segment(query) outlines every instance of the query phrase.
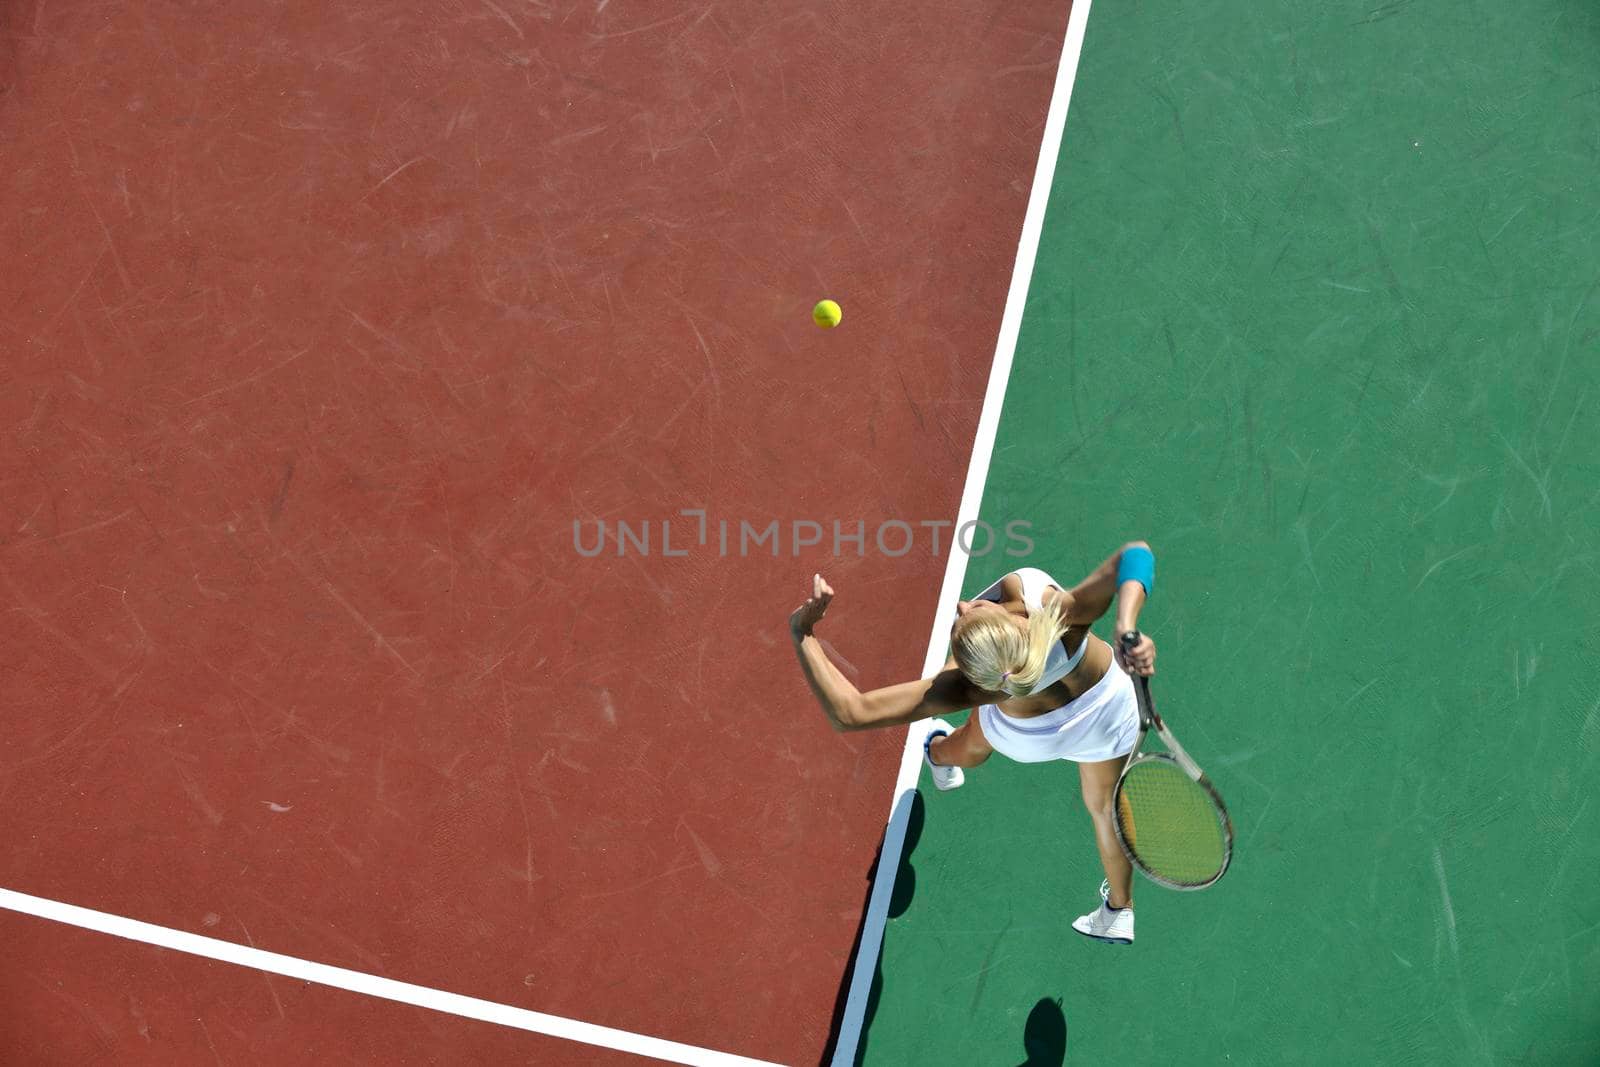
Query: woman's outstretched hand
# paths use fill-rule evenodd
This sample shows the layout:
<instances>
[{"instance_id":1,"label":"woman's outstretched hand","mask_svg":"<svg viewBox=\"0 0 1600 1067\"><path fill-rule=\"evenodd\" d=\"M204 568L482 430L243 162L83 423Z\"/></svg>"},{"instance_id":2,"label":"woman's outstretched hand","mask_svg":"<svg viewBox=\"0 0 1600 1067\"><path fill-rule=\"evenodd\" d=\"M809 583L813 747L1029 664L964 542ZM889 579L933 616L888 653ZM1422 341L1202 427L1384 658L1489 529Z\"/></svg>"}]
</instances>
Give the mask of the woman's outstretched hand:
<instances>
[{"instance_id":1,"label":"woman's outstretched hand","mask_svg":"<svg viewBox=\"0 0 1600 1067\"><path fill-rule=\"evenodd\" d=\"M1152 676L1155 672L1154 666L1156 651L1156 646L1149 636L1141 633L1138 642L1129 649L1120 635L1113 647L1118 664L1130 675Z\"/></svg>"},{"instance_id":2,"label":"woman's outstretched hand","mask_svg":"<svg viewBox=\"0 0 1600 1067\"><path fill-rule=\"evenodd\" d=\"M803 637L811 634L814 627L823 617L834 594L832 589L818 574L813 577L812 592L810 598L792 613L789 621L792 634L797 637Z\"/></svg>"}]
</instances>

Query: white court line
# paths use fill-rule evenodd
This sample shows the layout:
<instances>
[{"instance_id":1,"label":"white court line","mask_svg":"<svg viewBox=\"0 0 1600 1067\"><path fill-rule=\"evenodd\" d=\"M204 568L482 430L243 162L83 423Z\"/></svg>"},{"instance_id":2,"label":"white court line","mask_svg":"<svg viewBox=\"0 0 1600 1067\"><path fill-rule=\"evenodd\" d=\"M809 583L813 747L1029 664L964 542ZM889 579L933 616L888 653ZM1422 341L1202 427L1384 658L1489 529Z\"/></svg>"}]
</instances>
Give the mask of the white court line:
<instances>
[{"instance_id":1,"label":"white court line","mask_svg":"<svg viewBox=\"0 0 1600 1067\"><path fill-rule=\"evenodd\" d=\"M670 1062L705 1067L779 1067L775 1064L550 1015L274 953L0 888L0 907L86 929L233 964L437 1011Z\"/></svg>"},{"instance_id":2,"label":"white court line","mask_svg":"<svg viewBox=\"0 0 1600 1067\"><path fill-rule=\"evenodd\" d=\"M0 888L0 908L186 953L446 1013L693 1067L779 1067L775 1064L586 1023L278 954ZM957 527L977 517L1014 355L1082 45L1091 0L1073 1L996 351L958 514ZM916 788L922 760L919 727L909 729L891 803L888 823L833 1061L835 1067L854 1063L872 975L878 961L895 874L899 865L910 806L901 800ZM965 578L966 556L954 550L949 556L923 675L936 671L945 660L946 629Z\"/></svg>"},{"instance_id":3,"label":"white court line","mask_svg":"<svg viewBox=\"0 0 1600 1067\"><path fill-rule=\"evenodd\" d=\"M1073 0L1007 301L955 526L977 519L1014 356L1052 184L1090 8L1090 0ZM889 903L900 860L911 804L903 802L916 788L922 764L923 723L909 727L892 798L889 815L832 1067L848 1067L854 1062L861 1034L867 998L881 950ZM953 549L949 555L923 671L924 678L943 667L948 639L948 626L965 579L966 555Z\"/></svg>"}]
</instances>

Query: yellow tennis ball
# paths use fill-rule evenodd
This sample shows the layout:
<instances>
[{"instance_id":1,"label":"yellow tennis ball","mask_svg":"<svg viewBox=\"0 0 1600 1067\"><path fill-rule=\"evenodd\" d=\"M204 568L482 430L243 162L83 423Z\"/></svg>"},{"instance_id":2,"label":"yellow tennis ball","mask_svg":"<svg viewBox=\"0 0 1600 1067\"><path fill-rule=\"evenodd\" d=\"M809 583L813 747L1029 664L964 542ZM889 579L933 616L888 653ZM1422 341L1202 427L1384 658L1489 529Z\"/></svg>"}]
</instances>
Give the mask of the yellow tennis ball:
<instances>
[{"instance_id":1,"label":"yellow tennis ball","mask_svg":"<svg viewBox=\"0 0 1600 1067\"><path fill-rule=\"evenodd\" d=\"M821 328L830 329L838 325L842 318L842 310L836 302L830 299L824 299L816 304L813 310L813 320Z\"/></svg>"}]
</instances>

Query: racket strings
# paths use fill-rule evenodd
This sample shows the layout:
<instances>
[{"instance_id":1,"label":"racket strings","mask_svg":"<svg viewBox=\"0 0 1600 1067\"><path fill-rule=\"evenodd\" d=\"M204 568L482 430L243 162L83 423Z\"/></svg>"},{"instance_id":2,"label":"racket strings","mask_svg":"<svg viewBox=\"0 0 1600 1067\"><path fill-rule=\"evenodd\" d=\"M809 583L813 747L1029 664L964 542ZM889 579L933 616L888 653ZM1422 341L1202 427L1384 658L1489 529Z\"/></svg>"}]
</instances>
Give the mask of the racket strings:
<instances>
[{"instance_id":1,"label":"racket strings","mask_svg":"<svg viewBox=\"0 0 1600 1067\"><path fill-rule=\"evenodd\" d=\"M1124 775L1118 791L1115 815L1125 844L1132 857L1153 877L1181 886L1204 885L1213 880L1226 865L1228 842L1222 818L1210 793L1170 760L1159 759L1138 762Z\"/></svg>"}]
</instances>

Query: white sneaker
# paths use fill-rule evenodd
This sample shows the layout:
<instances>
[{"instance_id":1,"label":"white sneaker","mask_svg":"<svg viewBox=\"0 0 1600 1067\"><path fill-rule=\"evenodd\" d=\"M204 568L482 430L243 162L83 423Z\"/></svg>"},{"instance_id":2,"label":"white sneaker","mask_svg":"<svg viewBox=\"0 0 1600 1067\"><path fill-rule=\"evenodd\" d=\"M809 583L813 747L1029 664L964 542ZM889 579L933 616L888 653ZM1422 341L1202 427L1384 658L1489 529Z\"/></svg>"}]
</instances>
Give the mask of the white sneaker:
<instances>
[{"instance_id":1,"label":"white sneaker","mask_svg":"<svg viewBox=\"0 0 1600 1067\"><path fill-rule=\"evenodd\" d=\"M942 792L959 788L964 783L964 773L960 767L938 765L933 763L928 750L933 739L940 736L949 736L952 732L952 728L942 720L933 719L924 741L924 762L929 769L935 787Z\"/></svg>"},{"instance_id":2,"label":"white sneaker","mask_svg":"<svg viewBox=\"0 0 1600 1067\"><path fill-rule=\"evenodd\" d=\"M1108 881L1102 881L1100 889L1102 905L1090 913L1080 917L1072 923L1073 929L1086 936L1110 944L1132 944L1134 940L1134 911L1131 907L1122 909L1112 909L1108 906L1109 886Z\"/></svg>"}]
</instances>

